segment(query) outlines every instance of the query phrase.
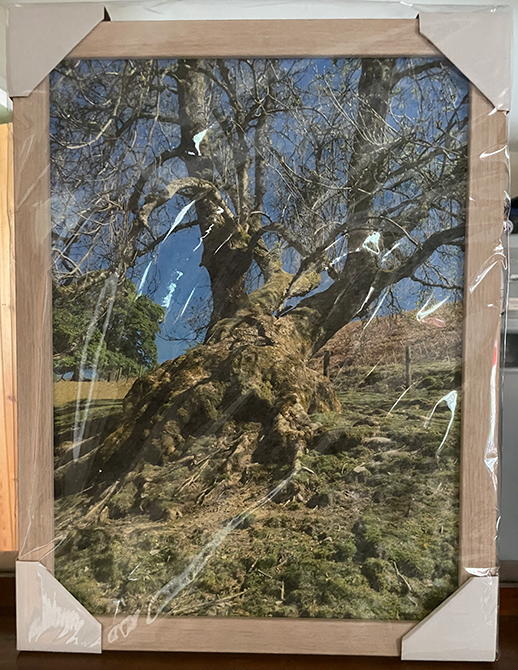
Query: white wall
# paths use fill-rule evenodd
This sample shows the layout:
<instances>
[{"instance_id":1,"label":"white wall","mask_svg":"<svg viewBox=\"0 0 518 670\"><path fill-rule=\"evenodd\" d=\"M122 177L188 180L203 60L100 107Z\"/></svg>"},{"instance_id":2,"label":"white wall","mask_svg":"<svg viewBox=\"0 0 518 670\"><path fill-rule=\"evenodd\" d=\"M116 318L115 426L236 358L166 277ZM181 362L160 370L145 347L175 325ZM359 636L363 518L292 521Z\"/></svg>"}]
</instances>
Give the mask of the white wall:
<instances>
[{"instance_id":1,"label":"white wall","mask_svg":"<svg viewBox=\"0 0 518 670\"><path fill-rule=\"evenodd\" d=\"M6 27L7 13L4 7L0 6L0 123L4 122L8 117L8 108L10 105L7 95L6 76Z\"/></svg>"},{"instance_id":2,"label":"white wall","mask_svg":"<svg viewBox=\"0 0 518 670\"><path fill-rule=\"evenodd\" d=\"M6 25L7 13L4 7L0 6L0 88L5 90L6 86Z\"/></svg>"},{"instance_id":3,"label":"white wall","mask_svg":"<svg viewBox=\"0 0 518 670\"><path fill-rule=\"evenodd\" d=\"M518 151L510 151L510 169L511 173L510 194L509 192L510 197L514 197L518 196Z\"/></svg>"}]
</instances>

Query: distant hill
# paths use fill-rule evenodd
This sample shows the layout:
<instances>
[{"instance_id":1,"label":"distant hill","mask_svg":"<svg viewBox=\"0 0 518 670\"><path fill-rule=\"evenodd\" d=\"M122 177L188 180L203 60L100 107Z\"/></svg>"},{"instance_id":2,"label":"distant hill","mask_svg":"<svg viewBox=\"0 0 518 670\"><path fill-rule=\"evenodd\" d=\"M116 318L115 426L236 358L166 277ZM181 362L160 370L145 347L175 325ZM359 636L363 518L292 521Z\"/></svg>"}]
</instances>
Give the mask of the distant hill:
<instances>
[{"instance_id":1,"label":"distant hill","mask_svg":"<svg viewBox=\"0 0 518 670\"><path fill-rule=\"evenodd\" d=\"M460 358L462 354L463 309L460 303L452 303L443 306L422 320L418 320L418 310L403 312L396 315L376 317L369 324L367 319L354 321L339 331L314 358L310 365L315 369L322 369L324 353L329 350L331 373L340 369L360 366L400 364L405 362L406 348L409 344L412 349L412 361L426 363L439 360Z\"/></svg>"}]
</instances>

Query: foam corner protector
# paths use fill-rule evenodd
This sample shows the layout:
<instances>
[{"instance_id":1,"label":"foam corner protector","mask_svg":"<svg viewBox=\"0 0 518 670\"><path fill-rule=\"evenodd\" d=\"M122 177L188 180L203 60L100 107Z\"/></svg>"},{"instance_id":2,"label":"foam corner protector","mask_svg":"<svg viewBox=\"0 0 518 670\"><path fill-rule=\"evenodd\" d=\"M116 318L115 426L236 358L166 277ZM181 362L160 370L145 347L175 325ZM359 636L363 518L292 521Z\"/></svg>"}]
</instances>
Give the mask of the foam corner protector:
<instances>
[{"instance_id":1,"label":"foam corner protector","mask_svg":"<svg viewBox=\"0 0 518 670\"><path fill-rule=\"evenodd\" d=\"M496 657L498 600L498 576L472 577L408 633L402 638L401 660L424 661L494 661Z\"/></svg>"},{"instance_id":2,"label":"foam corner protector","mask_svg":"<svg viewBox=\"0 0 518 670\"><path fill-rule=\"evenodd\" d=\"M17 650L22 651L30 651L92 653L101 653L102 626L56 579L41 563L33 561L16 561L16 600Z\"/></svg>"},{"instance_id":3,"label":"foam corner protector","mask_svg":"<svg viewBox=\"0 0 518 670\"><path fill-rule=\"evenodd\" d=\"M488 99L496 109L507 112L510 110L511 95L511 66L512 20L508 12L503 11L479 12L426 12L419 13L419 32L449 59Z\"/></svg>"},{"instance_id":4,"label":"foam corner protector","mask_svg":"<svg viewBox=\"0 0 518 670\"><path fill-rule=\"evenodd\" d=\"M91 30L105 18L105 9L103 3L88 3L64 4L22 4L9 6L8 17L7 56L7 86L10 97L24 97L29 95L44 79Z\"/></svg>"}]
</instances>

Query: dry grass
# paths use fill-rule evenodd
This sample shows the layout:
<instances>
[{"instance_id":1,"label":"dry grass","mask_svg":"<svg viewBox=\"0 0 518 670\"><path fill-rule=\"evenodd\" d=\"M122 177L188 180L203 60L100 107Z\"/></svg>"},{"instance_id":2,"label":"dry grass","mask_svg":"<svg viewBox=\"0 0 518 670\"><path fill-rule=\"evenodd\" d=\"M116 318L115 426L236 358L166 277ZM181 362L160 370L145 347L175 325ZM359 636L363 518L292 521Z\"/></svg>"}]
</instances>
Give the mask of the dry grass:
<instances>
[{"instance_id":1,"label":"dry grass","mask_svg":"<svg viewBox=\"0 0 518 670\"><path fill-rule=\"evenodd\" d=\"M135 379L131 378L116 382L102 381L98 381L94 383L92 399L95 400L109 400L107 399L119 400L123 399L134 383ZM59 382L54 383L54 406L59 407L77 399L79 383L77 382L60 380ZM80 398L84 399L88 398L91 391L92 382L82 382L80 392Z\"/></svg>"},{"instance_id":2,"label":"dry grass","mask_svg":"<svg viewBox=\"0 0 518 670\"><path fill-rule=\"evenodd\" d=\"M323 353L328 350L331 355L330 364L331 370L358 366L382 364L404 364L407 344L412 346L412 362L422 362L428 364L433 361L440 361L461 357L463 316L460 304L453 303L443 306L427 318L420 321L416 318L417 311L404 312L394 316L385 316L373 319L367 326L367 321L354 321L340 330L314 358L309 366L321 370Z\"/></svg>"}]
</instances>

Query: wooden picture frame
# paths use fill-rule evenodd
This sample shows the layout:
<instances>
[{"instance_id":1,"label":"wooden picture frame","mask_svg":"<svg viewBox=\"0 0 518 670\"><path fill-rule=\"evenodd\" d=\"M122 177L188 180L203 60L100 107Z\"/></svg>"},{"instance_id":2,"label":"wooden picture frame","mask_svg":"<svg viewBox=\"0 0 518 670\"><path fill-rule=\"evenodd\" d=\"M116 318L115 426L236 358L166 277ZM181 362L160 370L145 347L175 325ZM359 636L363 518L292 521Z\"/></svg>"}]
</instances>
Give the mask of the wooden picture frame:
<instances>
[{"instance_id":1,"label":"wooden picture frame","mask_svg":"<svg viewBox=\"0 0 518 670\"><path fill-rule=\"evenodd\" d=\"M495 255L500 244L505 176L501 156L506 140L505 114L496 110L473 85L471 89L469 157L469 196L465 274L465 314L462 430L459 585L472 575L489 573L496 564L497 489L496 484L496 430L498 410L498 346L500 334L501 275ZM51 277L50 268L49 81L44 81L28 97L14 99L18 388L19 517L20 561L40 561L52 572L54 539L53 510ZM416 20L365 20L222 21L101 23L68 55L73 58L142 58L270 56L433 56L441 53L419 34ZM124 622L131 634L109 635L115 624L111 617L98 617L103 625L103 649L319 654L399 655L402 637L416 625L411 621L248 619L222 619L207 617L163 619L148 627L144 621Z\"/></svg>"}]
</instances>

